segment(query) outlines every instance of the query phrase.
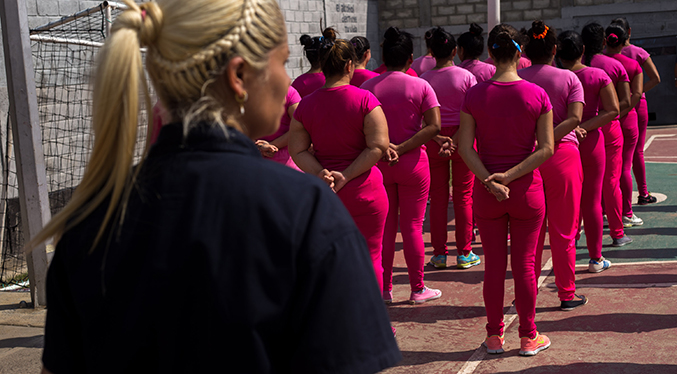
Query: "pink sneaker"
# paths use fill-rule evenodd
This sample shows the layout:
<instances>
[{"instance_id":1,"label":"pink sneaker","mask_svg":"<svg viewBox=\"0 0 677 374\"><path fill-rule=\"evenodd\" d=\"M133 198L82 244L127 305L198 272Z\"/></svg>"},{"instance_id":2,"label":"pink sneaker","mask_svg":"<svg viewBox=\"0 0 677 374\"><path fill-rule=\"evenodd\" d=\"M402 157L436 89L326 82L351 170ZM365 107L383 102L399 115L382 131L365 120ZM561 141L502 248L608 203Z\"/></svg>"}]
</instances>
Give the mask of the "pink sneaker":
<instances>
[{"instance_id":1,"label":"pink sneaker","mask_svg":"<svg viewBox=\"0 0 677 374\"><path fill-rule=\"evenodd\" d=\"M398 336L397 335L397 331L396 328L395 328L391 326L394 337Z\"/></svg>"},{"instance_id":2,"label":"pink sneaker","mask_svg":"<svg viewBox=\"0 0 677 374\"><path fill-rule=\"evenodd\" d=\"M488 337L487 337L483 344L487 349L487 353L493 354L497 354L504 353L503 347L504 341L504 336L493 335Z\"/></svg>"},{"instance_id":3,"label":"pink sneaker","mask_svg":"<svg viewBox=\"0 0 677 374\"><path fill-rule=\"evenodd\" d=\"M415 292L411 292L409 303L412 304L418 304L423 303L427 301L437 299L441 297L442 291L435 289L431 289L425 286L422 290Z\"/></svg>"},{"instance_id":4,"label":"pink sneaker","mask_svg":"<svg viewBox=\"0 0 677 374\"><path fill-rule=\"evenodd\" d=\"M521 337L521 348L518 354L525 356L534 356L539 352L546 349L551 345L551 341L547 336L537 333L537 336L533 339L526 337Z\"/></svg>"},{"instance_id":5,"label":"pink sneaker","mask_svg":"<svg viewBox=\"0 0 677 374\"><path fill-rule=\"evenodd\" d=\"M385 304L391 304L393 300L392 291L383 291L382 293L382 297Z\"/></svg>"}]
</instances>

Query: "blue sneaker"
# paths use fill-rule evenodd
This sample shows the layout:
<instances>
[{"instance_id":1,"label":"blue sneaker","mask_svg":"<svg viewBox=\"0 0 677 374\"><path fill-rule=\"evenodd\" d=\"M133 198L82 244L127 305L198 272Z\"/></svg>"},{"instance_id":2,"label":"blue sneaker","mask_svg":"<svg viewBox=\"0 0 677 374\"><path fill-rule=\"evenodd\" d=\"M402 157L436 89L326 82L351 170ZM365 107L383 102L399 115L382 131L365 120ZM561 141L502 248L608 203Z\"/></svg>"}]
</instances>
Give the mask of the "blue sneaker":
<instances>
[{"instance_id":1,"label":"blue sneaker","mask_svg":"<svg viewBox=\"0 0 677 374\"><path fill-rule=\"evenodd\" d=\"M446 268L447 266L447 255L435 255L433 257L432 255L430 262L428 263L438 269L441 268Z\"/></svg>"},{"instance_id":2,"label":"blue sneaker","mask_svg":"<svg viewBox=\"0 0 677 374\"><path fill-rule=\"evenodd\" d=\"M481 262L480 257L475 254L472 251L466 256L461 255L457 256L457 268L464 269L466 269L480 264Z\"/></svg>"},{"instance_id":3,"label":"blue sneaker","mask_svg":"<svg viewBox=\"0 0 677 374\"><path fill-rule=\"evenodd\" d=\"M610 268L611 264L611 262L602 257L598 261L592 260L594 259L589 260L589 272L594 273L598 273Z\"/></svg>"}]
</instances>

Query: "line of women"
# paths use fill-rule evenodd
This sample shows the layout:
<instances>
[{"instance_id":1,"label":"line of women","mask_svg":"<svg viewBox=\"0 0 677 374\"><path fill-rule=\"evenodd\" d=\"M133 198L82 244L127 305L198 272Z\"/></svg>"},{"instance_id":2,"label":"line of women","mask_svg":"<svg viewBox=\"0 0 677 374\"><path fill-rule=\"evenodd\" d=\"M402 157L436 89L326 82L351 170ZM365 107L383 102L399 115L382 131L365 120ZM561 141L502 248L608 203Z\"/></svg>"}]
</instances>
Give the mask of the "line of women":
<instances>
[{"instance_id":1,"label":"line of women","mask_svg":"<svg viewBox=\"0 0 677 374\"><path fill-rule=\"evenodd\" d=\"M323 179L340 197L367 241L376 277L386 303L391 303L396 232L401 231L411 291L409 302L416 304L439 298L442 292L425 286L422 226L429 198L431 240L434 251L429 264L439 269L447 266L447 206L452 198L456 224L457 267L465 269L481 264L480 257L471 251L475 223L482 237L485 266L483 291L488 320L485 344L489 353L503 353L504 284L510 247L522 355L534 355L550 346L550 340L535 329L535 305L546 231L549 236L561 310L568 311L587 304L588 298L575 292L576 242L583 226L590 258L588 270L596 274L612 266L602 255L603 218L606 213L614 248L633 242L623 229L643 223L632 211L632 167L640 187L639 205L656 202L646 189L645 174L639 163L646 124L638 125L638 110L645 112L642 63L654 82L657 74L649 57L628 44L629 26L625 20L615 20L606 30L598 24L586 24L581 35L569 30L558 37L554 29L537 20L521 33L508 24L497 25L488 35L489 64L478 60L484 49L483 29L474 23L458 40L439 26L426 32L427 55L414 62L412 36L394 27L387 29L382 47L385 70L379 74L364 68L372 55L367 38L337 39L335 31L327 28L319 38L301 37L312 68L293 83L288 100L289 134L277 133L272 142L287 135L291 160L278 161ZM269 143L260 143L262 152L268 150ZM416 73L407 74L415 62ZM462 64L453 65L457 54Z\"/></svg>"}]
</instances>

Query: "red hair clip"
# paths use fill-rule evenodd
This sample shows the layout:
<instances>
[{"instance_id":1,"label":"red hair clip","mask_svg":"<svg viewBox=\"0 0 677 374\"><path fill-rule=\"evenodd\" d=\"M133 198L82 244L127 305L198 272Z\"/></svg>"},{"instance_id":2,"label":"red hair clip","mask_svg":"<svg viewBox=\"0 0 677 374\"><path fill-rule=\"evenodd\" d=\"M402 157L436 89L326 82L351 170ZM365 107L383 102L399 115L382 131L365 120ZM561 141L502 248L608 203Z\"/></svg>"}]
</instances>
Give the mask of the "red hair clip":
<instances>
[{"instance_id":1,"label":"red hair clip","mask_svg":"<svg viewBox=\"0 0 677 374\"><path fill-rule=\"evenodd\" d=\"M544 25L545 29L542 33L537 35L535 34L533 34L533 38L536 39L544 39L548 32L549 28L546 24L545 26Z\"/></svg>"}]
</instances>

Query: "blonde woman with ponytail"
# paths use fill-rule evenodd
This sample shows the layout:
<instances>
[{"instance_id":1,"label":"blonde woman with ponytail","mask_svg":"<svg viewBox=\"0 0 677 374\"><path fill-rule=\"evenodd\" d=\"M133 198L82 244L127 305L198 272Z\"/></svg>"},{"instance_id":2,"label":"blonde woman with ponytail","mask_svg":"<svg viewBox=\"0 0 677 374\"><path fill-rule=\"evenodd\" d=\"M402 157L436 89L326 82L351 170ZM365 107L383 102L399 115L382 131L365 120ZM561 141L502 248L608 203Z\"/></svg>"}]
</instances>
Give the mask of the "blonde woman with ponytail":
<instances>
[{"instance_id":1,"label":"blonde woman with ponytail","mask_svg":"<svg viewBox=\"0 0 677 374\"><path fill-rule=\"evenodd\" d=\"M93 128L95 139L89 165L71 201L29 244L28 249L51 239L57 244L48 275L47 290L48 308L42 373L199 372L224 371L259 373L286 372L377 372L395 364L400 357L373 275L367 245L341 202L323 181L262 159L253 140L277 131L290 81L284 66L289 54L283 17L275 0L160 0L141 4L125 1L129 9L116 18L111 34L99 54L94 84ZM171 119L138 165L133 165L140 107L151 110L140 48L147 48L145 69Z\"/></svg>"}]
</instances>

